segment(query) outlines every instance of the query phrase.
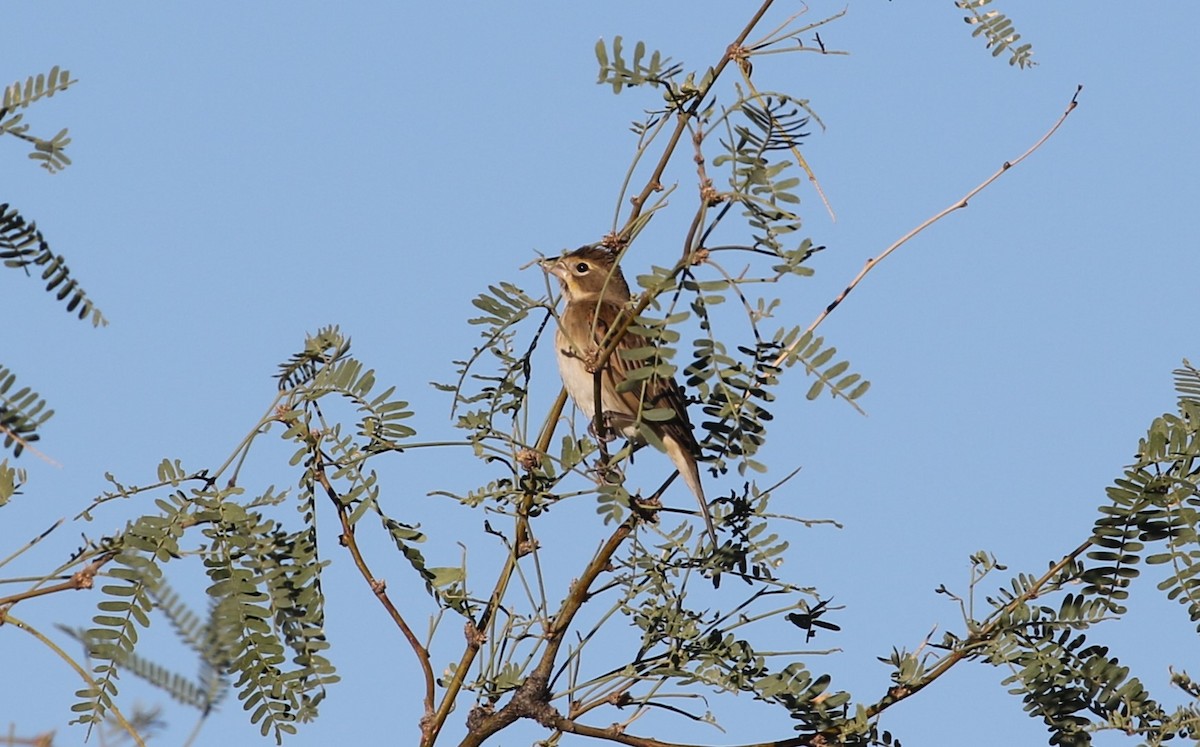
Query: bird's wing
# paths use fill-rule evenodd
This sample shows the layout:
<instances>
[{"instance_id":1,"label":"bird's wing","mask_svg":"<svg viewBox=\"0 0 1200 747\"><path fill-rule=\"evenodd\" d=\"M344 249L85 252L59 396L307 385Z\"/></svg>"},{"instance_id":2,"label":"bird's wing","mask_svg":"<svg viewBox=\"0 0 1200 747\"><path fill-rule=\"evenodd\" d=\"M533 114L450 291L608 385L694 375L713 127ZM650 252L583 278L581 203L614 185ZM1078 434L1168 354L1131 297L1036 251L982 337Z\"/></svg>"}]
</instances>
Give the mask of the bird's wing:
<instances>
[{"instance_id":1,"label":"bird's wing","mask_svg":"<svg viewBox=\"0 0 1200 747\"><path fill-rule=\"evenodd\" d=\"M622 337L607 363L602 383L602 399L606 408L629 417L631 422L647 409L668 408L673 412L673 417L667 420L643 421L659 438L671 436L692 455L698 455L700 450L687 411L687 399L682 387L671 377L652 376L634 381L629 377L653 362L654 358L628 357L630 351L640 350L653 346L647 339L630 329ZM590 327L594 318L593 340L598 349L621 311L621 306L601 302L598 315L592 306L587 322ZM624 387L619 384L627 381L632 382ZM609 405L619 403L619 407Z\"/></svg>"}]
</instances>

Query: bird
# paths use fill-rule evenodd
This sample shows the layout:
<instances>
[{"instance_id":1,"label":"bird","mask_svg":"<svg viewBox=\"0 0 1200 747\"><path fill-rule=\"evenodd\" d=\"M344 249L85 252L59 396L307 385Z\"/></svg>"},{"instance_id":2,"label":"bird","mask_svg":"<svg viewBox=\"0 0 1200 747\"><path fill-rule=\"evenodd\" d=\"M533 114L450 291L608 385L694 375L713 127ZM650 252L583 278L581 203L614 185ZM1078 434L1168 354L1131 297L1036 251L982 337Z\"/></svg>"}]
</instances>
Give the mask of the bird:
<instances>
[{"instance_id":1,"label":"bird","mask_svg":"<svg viewBox=\"0 0 1200 747\"><path fill-rule=\"evenodd\" d=\"M558 317L555 344L558 367L564 386L578 409L591 419L596 416L595 361L610 329L632 297L614 253L602 247L590 245L541 261L543 269L559 279L566 305ZM641 420L641 426L655 435L697 501L709 535L715 547L718 543L715 527L700 479L697 457L701 454L687 411L687 396L674 378L653 376L642 380L644 385L628 389L620 386L634 369L646 365L645 359L630 360L620 352L647 347L651 343L630 329L621 338L616 349L604 364L599 387L602 423L638 446L646 441L638 431L639 413L654 408L667 408L672 414L666 420Z\"/></svg>"}]
</instances>

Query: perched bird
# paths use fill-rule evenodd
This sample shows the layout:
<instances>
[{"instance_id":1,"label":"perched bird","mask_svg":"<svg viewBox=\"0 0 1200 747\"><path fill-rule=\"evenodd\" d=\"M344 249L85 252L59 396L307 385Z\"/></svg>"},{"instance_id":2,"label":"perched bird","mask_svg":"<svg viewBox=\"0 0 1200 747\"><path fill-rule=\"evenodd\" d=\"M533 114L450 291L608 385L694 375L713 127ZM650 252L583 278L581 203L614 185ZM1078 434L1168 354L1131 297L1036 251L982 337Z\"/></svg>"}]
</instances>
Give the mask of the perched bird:
<instances>
[{"instance_id":1,"label":"perched bird","mask_svg":"<svg viewBox=\"0 0 1200 747\"><path fill-rule=\"evenodd\" d=\"M590 419L596 417L594 365L601 345L618 316L631 299L630 290L612 253L602 248L586 246L557 257L543 260L542 267L560 280L566 304L559 317L555 343L558 365L565 387L578 408ZM717 544L716 533L700 480L697 459L700 449L687 413L687 400L680 386L671 378L652 377L642 380L644 384L627 389L620 387L634 369L646 365L646 361L626 359L620 352L646 347L650 344L641 336L631 331L626 333L604 365L600 383L601 415L603 423L634 443L645 442L637 427L638 414L650 409L668 408L674 415L666 420L642 420L641 425L657 437L685 482L697 499L710 537Z\"/></svg>"}]
</instances>

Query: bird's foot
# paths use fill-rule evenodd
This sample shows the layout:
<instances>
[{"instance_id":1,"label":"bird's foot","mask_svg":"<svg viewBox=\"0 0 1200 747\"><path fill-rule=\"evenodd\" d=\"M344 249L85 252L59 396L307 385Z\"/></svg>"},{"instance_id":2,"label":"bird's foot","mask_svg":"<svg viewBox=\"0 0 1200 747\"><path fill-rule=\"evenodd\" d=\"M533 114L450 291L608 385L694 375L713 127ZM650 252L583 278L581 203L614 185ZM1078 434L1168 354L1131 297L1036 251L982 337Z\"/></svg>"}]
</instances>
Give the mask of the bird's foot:
<instances>
[{"instance_id":1,"label":"bird's foot","mask_svg":"<svg viewBox=\"0 0 1200 747\"><path fill-rule=\"evenodd\" d=\"M657 495L650 498L643 498L639 495L631 496L631 509L641 520L651 524L657 523L660 509L663 507Z\"/></svg>"},{"instance_id":2,"label":"bird's foot","mask_svg":"<svg viewBox=\"0 0 1200 747\"><path fill-rule=\"evenodd\" d=\"M617 438L618 430L614 424L629 419L625 416L613 411L606 411L600 414L600 426L598 430L596 420L591 421L588 426L588 432L602 444L606 444L611 442Z\"/></svg>"}]
</instances>

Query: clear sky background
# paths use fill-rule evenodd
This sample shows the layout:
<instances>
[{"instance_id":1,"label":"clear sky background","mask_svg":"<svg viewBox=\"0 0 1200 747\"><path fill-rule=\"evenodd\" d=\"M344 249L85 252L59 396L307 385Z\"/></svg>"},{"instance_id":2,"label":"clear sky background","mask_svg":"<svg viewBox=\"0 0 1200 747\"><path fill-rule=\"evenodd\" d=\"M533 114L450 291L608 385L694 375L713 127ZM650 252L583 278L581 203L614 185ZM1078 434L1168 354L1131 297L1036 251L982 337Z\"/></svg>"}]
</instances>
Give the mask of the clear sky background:
<instances>
[{"instance_id":1,"label":"clear sky background","mask_svg":"<svg viewBox=\"0 0 1200 747\"><path fill-rule=\"evenodd\" d=\"M478 339L469 299L498 280L541 292L540 272L518 269L535 257L593 241L609 230L618 188L635 144L627 127L659 94L596 87L596 38L642 39L694 70L715 64L756 3L319 3L6 5L0 79L10 81L63 65L80 84L26 114L39 135L70 127L72 167L51 177L26 160L22 142L0 137L1 198L35 221L112 323L100 331L72 319L36 283L11 270L0 274L6 315L2 362L57 409L40 445L61 468L24 456L30 486L2 515L0 545L5 553L104 490L103 472L144 484L164 456L196 468L220 463L272 400L275 368L320 326L336 322L353 337L355 351L413 403L422 439L451 435L447 398L426 383L446 379ZM779 321L807 325L869 258L1030 146L1057 118L1081 83L1080 107L1042 151L880 266L821 330L872 384L863 418L841 402L803 399L810 382L797 370L785 375L766 459L777 476L804 467L777 507L807 518L836 518L845 528L787 529L793 547L782 573L835 599L843 632L814 642L842 652L809 662L862 700L876 700L889 684L879 656L918 645L931 628L962 630L955 606L932 591L940 584L965 591L970 553L986 548L1014 571L1038 572L1086 539L1105 488L1128 462L1152 418L1174 406L1170 372L1186 355L1198 360L1196 228L1200 68L1194 52L1200 5L1178 1L1144 6L1000 0L1041 64L1024 72L992 59L949 0L855 0L821 38L851 56L782 55L755 61L758 84L808 98L828 127L803 147L838 215L832 222L811 190L802 191L807 235L830 248L812 262L817 277L792 285ZM415 744L421 697L411 653L331 540L329 635L343 681L291 744ZM1004 672L966 665L886 715L883 725L910 745L1043 744L1047 734L999 684ZM479 588L491 588L482 516L425 494L438 486L464 490L492 476L465 452L397 456L385 489L386 510L435 536L426 552L435 565L458 562L458 532L468 532ZM58 744L80 743L83 730L65 727L78 679L47 651L0 627L0 663L8 685L0 720L25 736L58 728ZM1168 665L1200 672L1185 611L1162 599L1149 572L1134 590L1129 621L1095 631L1169 704ZM670 721L639 722L637 733L726 745L788 736L789 720L744 698L712 703L727 733ZM8 575L45 572L74 548L78 534L114 530L136 505L62 531ZM99 595L83 593L20 605L20 614L49 632L55 620L87 624ZM206 727L198 744L252 744L257 733L231 696ZM426 599L378 540L372 556L423 628ZM675 256L683 209L661 226L662 253L641 241L631 271ZM181 743L193 724L190 712L167 703L164 745ZM295 484L281 456L264 447L261 483ZM570 524L589 547L604 531L588 506ZM541 407L556 391L549 349L542 349ZM434 669L457 657L461 638L447 627ZM163 697L124 678L126 702L154 703ZM529 744L542 732L524 727L501 735L495 744ZM812 20L847 6L812 1ZM781 2L764 29L798 8ZM174 652L165 636L153 643L165 658ZM445 736L462 734L463 707Z\"/></svg>"}]
</instances>

